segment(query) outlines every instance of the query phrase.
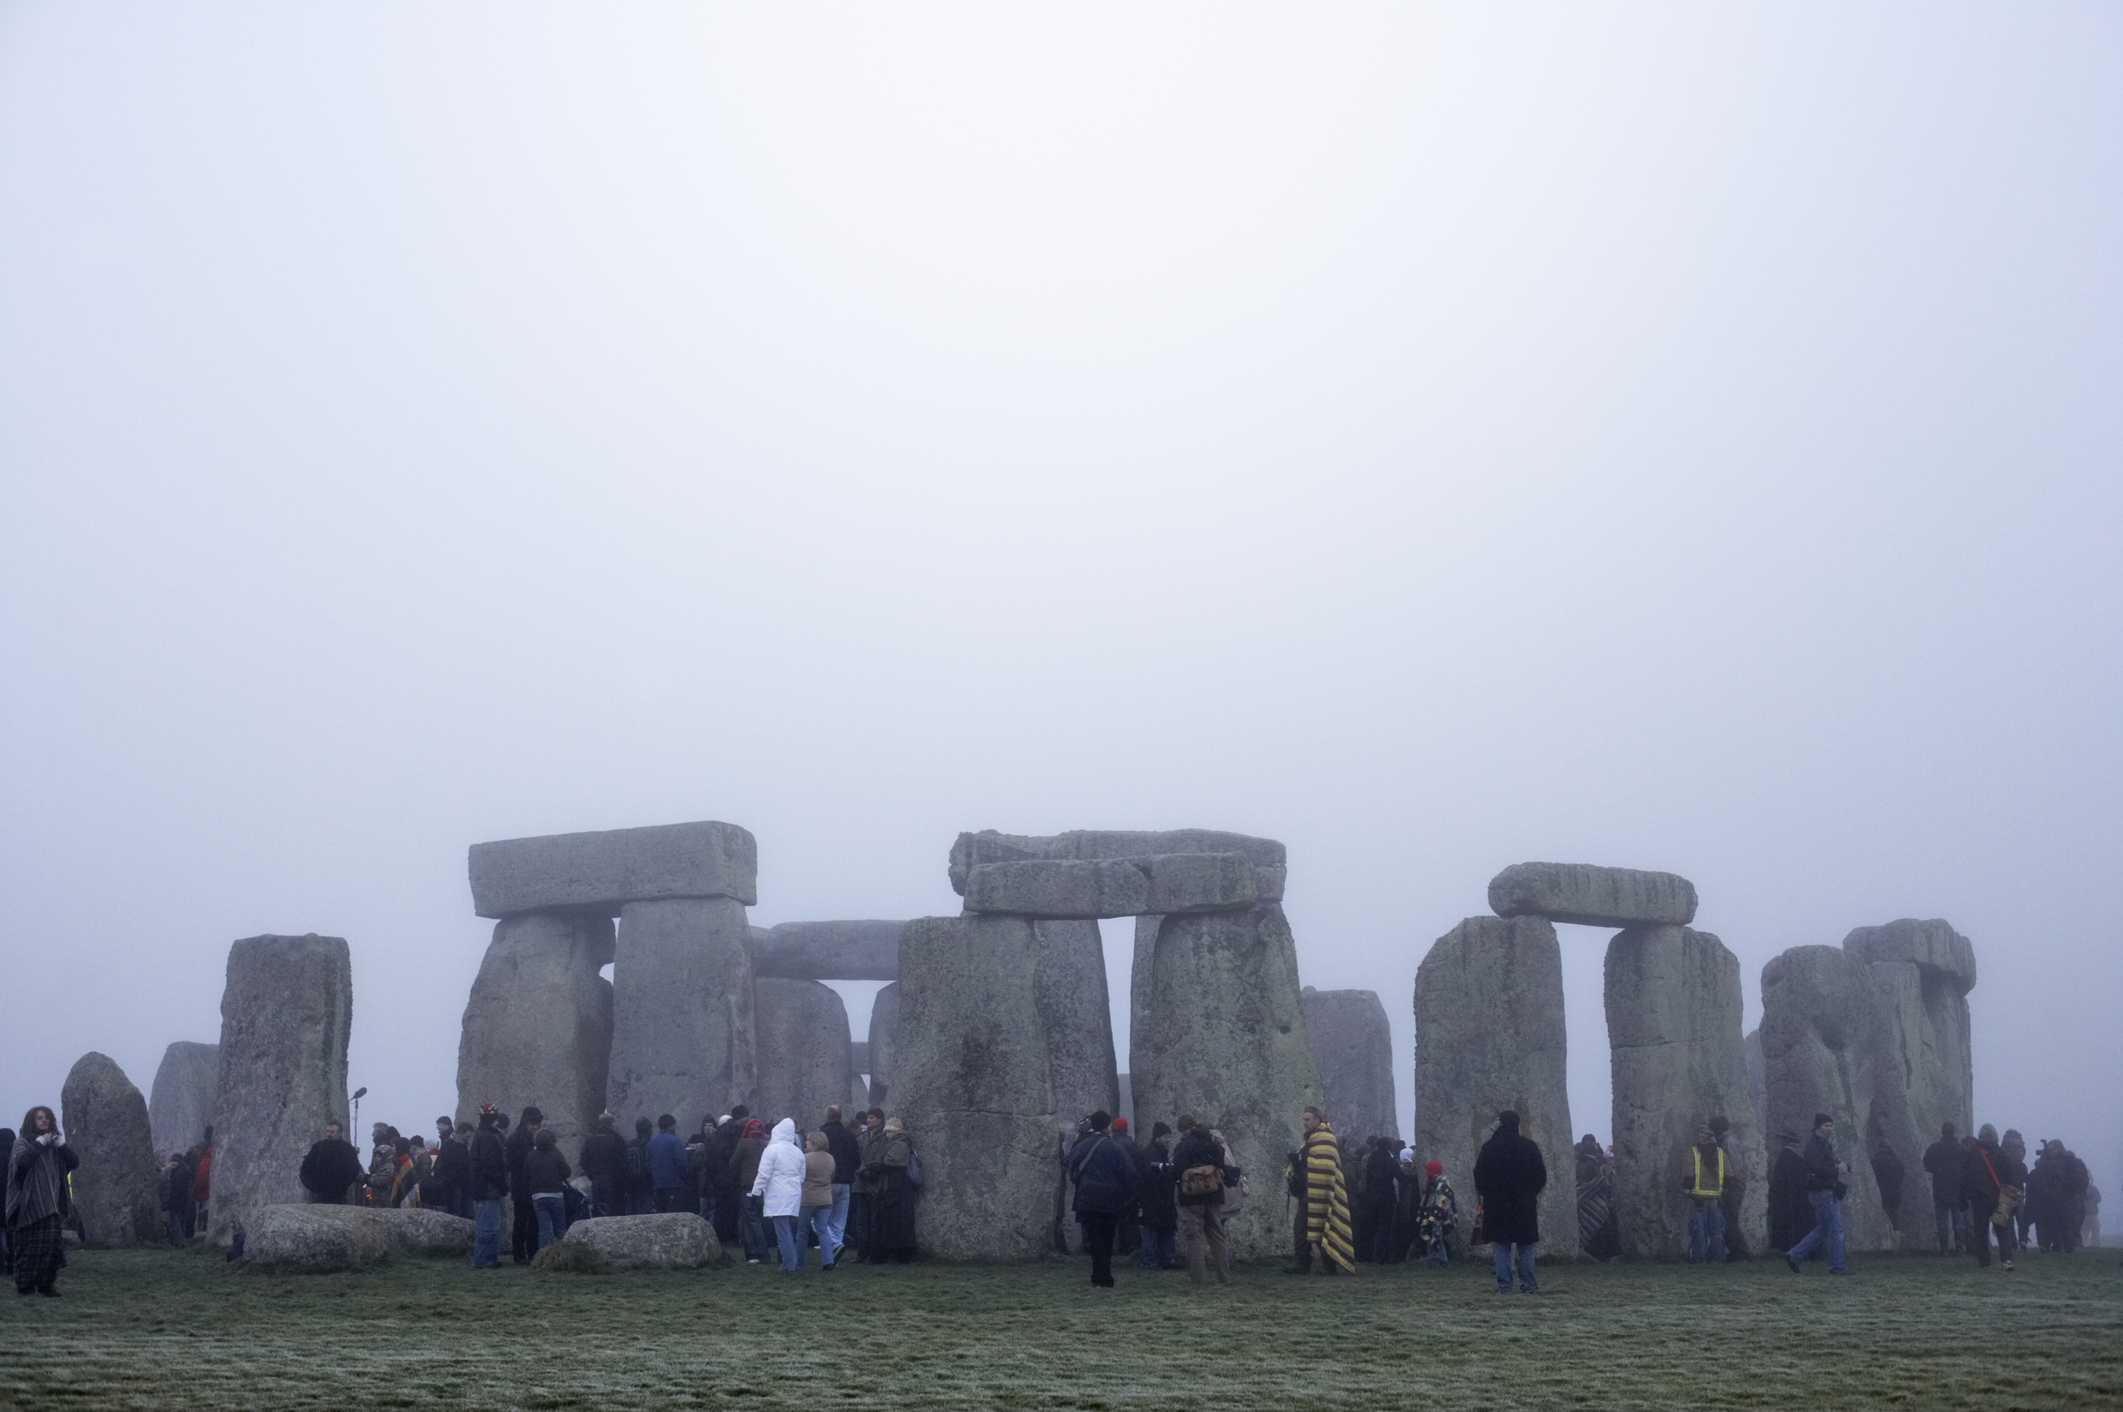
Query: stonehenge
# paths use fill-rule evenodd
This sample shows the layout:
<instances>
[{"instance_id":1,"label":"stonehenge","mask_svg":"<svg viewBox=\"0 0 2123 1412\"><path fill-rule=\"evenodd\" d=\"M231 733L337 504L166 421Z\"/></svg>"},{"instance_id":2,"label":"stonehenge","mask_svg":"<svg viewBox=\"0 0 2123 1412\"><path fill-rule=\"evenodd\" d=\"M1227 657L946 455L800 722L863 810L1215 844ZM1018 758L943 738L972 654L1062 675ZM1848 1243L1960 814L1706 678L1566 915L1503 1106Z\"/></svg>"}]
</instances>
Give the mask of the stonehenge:
<instances>
[{"instance_id":1,"label":"stonehenge","mask_svg":"<svg viewBox=\"0 0 2123 1412\"><path fill-rule=\"evenodd\" d=\"M62 1086L60 1126L80 1163L71 1176L73 1205L81 1220L84 1242L90 1246L115 1247L154 1243L163 1238L157 1186L161 1163L152 1144L147 1102L113 1059L92 1051L74 1063Z\"/></svg>"},{"instance_id":2,"label":"stonehenge","mask_svg":"<svg viewBox=\"0 0 2123 1412\"><path fill-rule=\"evenodd\" d=\"M1219 831L1191 829L1159 832L1077 831L1049 837L1006 835L993 830L960 834L950 853L949 878L955 892L967 897L970 875L976 866L1035 860L1069 860L1099 862L1146 860L1173 855L1235 855L1250 866L1255 890L1254 902L1281 902L1287 868L1285 847L1279 842ZM1138 912L1118 911L1102 915L1140 915L1162 909L1147 905Z\"/></svg>"},{"instance_id":3,"label":"stonehenge","mask_svg":"<svg viewBox=\"0 0 2123 1412\"><path fill-rule=\"evenodd\" d=\"M761 977L754 982L754 1030L757 1053L757 1082L752 1105L764 1114L796 1116L801 1128L816 1127L828 1106L851 1103L857 1078L852 1063L848 1016L840 995L820 981ZM691 1131L702 1117L714 1118L727 1108L679 1115L683 1130Z\"/></svg>"},{"instance_id":4,"label":"stonehenge","mask_svg":"<svg viewBox=\"0 0 2123 1412\"><path fill-rule=\"evenodd\" d=\"M1847 935L1842 947L1865 963L1885 1012L1888 1041L1905 1077L1911 1123L1927 1145L1949 1121L1961 1135L1973 1132L1973 1069L1968 994L1977 983L1973 945L1943 920L1902 919L1882 926L1856 928ZM1913 1187L1905 1195L1913 1210L1922 1207L1922 1193ZM1919 1166L1904 1154L1905 1166L1916 1172Z\"/></svg>"},{"instance_id":5,"label":"stonehenge","mask_svg":"<svg viewBox=\"0 0 2123 1412\"><path fill-rule=\"evenodd\" d=\"M223 1242L256 1208L305 1200L297 1175L302 1158L329 1122L347 1123L347 1050L351 1021L351 961L345 940L311 934L300 936L263 935L237 941L230 947L223 998L212 1159L211 1238Z\"/></svg>"},{"instance_id":6,"label":"stonehenge","mask_svg":"<svg viewBox=\"0 0 2123 1412\"><path fill-rule=\"evenodd\" d=\"M1749 1096L1739 961L1716 936L1677 924L1626 927L1613 938L1606 953L1604 997L1612 1070L1614 1178L1613 1203L1622 1252L1639 1257L1685 1258L1688 1253L1689 1199L1683 1191L1688 1149L1713 1116L1724 1116L1731 1125L1726 1150L1731 1172L1745 1181L1738 1223L1748 1249L1759 1248L1766 1230L1766 1151Z\"/></svg>"},{"instance_id":7,"label":"stonehenge","mask_svg":"<svg viewBox=\"0 0 2123 1412\"><path fill-rule=\"evenodd\" d=\"M626 903L687 898L729 897L746 906L756 904L756 842L747 830L715 820L518 839L472 845L468 865L476 916L497 919L528 912L598 910L615 917Z\"/></svg>"},{"instance_id":8,"label":"stonehenge","mask_svg":"<svg viewBox=\"0 0 2123 1412\"><path fill-rule=\"evenodd\" d=\"M1327 1115L1338 1135L1359 1141L1379 1134L1399 1140L1393 1076L1394 1066L1390 1025L1379 995L1367 990L1320 991L1308 986L1302 989L1302 1002L1308 1038L1323 1088Z\"/></svg>"},{"instance_id":9,"label":"stonehenge","mask_svg":"<svg viewBox=\"0 0 2123 1412\"><path fill-rule=\"evenodd\" d=\"M808 980L895 980L898 975L898 947L905 921L855 921L789 922L770 928L753 928L754 972L756 977Z\"/></svg>"},{"instance_id":10,"label":"stonehenge","mask_svg":"<svg viewBox=\"0 0 2123 1412\"><path fill-rule=\"evenodd\" d=\"M865 1050L868 1066L870 1098L873 1104L884 1104L894 1081L899 1021L899 984L895 981L882 987L874 998Z\"/></svg>"},{"instance_id":11,"label":"stonehenge","mask_svg":"<svg viewBox=\"0 0 2123 1412\"><path fill-rule=\"evenodd\" d=\"M1697 902L1692 882L1673 874L1577 864L1525 863L1506 868L1489 883L1488 898L1493 912L1500 917L1539 916L1554 922L1606 927L1624 927L1643 924L1688 924L1694 920Z\"/></svg>"},{"instance_id":12,"label":"stonehenge","mask_svg":"<svg viewBox=\"0 0 2123 1412\"><path fill-rule=\"evenodd\" d=\"M613 986L599 971L615 957L615 934L611 919L595 911L523 913L498 921L463 1013L458 1054L456 1121L475 1122L480 1104L490 1102L513 1117L529 1104L541 1107L545 1124L571 1152L590 1131L605 1102L613 1022Z\"/></svg>"},{"instance_id":13,"label":"stonehenge","mask_svg":"<svg viewBox=\"0 0 2123 1412\"><path fill-rule=\"evenodd\" d=\"M212 1121L218 1081L219 1053L217 1044L179 1041L168 1044L155 1076L149 1098L150 1129L157 1155L187 1150L201 1141Z\"/></svg>"},{"instance_id":14,"label":"stonehenge","mask_svg":"<svg viewBox=\"0 0 2123 1412\"><path fill-rule=\"evenodd\" d=\"M1496 918L1469 917L1436 941L1417 969L1413 988L1415 1117L1413 1144L1420 1157L1440 1159L1472 1216L1473 1164L1500 1111L1511 1108L1521 1116L1521 1132L1539 1146L1549 1177L1536 1208L1542 1248L1547 1258L1576 1255L1579 1245L1566 1071L1566 1040L1560 945L1552 923L1541 917Z\"/></svg>"},{"instance_id":15,"label":"stonehenge","mask_svg":"<svg viewBox=\"0 0 2123 1412\"><path fill-rule=\"evenodd\" d=\"M613 978L612 1034L606 1106L623 1120L671 1113L689 1128L702 1114L717 1115L754 1096L757 1080L751 938L742 903L733 896L625 902L621 910Z\"/></svg>"}]
</instances>

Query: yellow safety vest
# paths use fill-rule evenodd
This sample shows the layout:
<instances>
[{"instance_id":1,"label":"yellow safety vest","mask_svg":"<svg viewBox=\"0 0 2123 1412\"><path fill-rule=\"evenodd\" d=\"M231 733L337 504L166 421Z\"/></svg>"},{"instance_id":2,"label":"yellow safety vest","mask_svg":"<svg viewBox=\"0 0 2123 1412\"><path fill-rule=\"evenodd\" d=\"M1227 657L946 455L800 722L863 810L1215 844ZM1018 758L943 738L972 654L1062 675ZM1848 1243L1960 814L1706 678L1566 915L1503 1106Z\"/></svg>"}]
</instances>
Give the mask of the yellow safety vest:
<instances>
[{"instance_id":1,"label":"yellow safety vest","mask_svg":"<svg viewBox=\"0 0 2123 1412\"><path fill-rule=\"evenodd\" d=\"M1725 1173L1725 1155L1722 1149L1718 1150L1714 1183L1706 1188L1704 1181L1704 1165L1700 1147L1690 1147L1693 1164L1693 1180L1689 1195L1698 1198L1716 1198L1722 1195Z\"/></svg>"}]
</instances>

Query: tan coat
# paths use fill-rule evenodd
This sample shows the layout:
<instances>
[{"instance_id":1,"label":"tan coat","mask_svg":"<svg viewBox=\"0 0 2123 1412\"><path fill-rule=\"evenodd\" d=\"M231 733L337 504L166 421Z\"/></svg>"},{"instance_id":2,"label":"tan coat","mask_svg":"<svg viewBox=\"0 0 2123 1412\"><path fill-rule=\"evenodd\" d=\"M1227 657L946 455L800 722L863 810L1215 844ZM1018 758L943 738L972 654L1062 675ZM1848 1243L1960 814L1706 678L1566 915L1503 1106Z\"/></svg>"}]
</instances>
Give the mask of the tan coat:
<instances>
[{"instance_id":1,"label":"tan coat","mask_svg":"<svg viewBox=\"0 0 2123 1412\"><path fill-rule=\"evenodd\" d=\"M805 1154L805 1171L800 1200L802 1208L831 1206L833 1202L831 1186L836 1163L829 1151L810 1151Z\"/></svg>"}]
</instances>

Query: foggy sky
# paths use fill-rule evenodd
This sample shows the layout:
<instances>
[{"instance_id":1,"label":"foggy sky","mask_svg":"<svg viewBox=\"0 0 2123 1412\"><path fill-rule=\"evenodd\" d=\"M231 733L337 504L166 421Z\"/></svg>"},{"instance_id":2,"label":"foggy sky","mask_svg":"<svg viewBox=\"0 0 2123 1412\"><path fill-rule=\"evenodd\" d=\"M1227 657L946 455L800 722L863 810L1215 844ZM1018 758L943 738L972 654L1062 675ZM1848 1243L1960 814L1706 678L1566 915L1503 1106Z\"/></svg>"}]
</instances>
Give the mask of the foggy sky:
<instances>
[{"instance_id":1,"label":"foggy sky","mask_svg":"<svg viewBox=\"0 0 2123 1412\"><path fill-rule=\"evenodd\" d=\"M1752 1027L1764 961L1895 917L1945 917L1975 942L1976 1119L2068 1140L2111 1192L2123 1178L2122 879L2123 16L2113 5L1207 9L15 6L0 9L0 933L10 1003L0 1031L0 1123L47 1101L81 1052L107 1051L146 1092L167 1041L214 1039L228 942L264 931L344 935L355 958L351 1082L371 1089L362 1114L417 1128L454 1107L458 1020L492 925L471 916L464 850L477 840L716 817L759 839L759 922L956 912L945 855L959 829L1224 827L1287 842L1290 916L1307 984L1377 989L1393 1019L1406 1123L1414 967L1507 863L1542 858L1680 871L1742 966ZM1576 1128L1610 1135L1598 930L1563 929Z\"/></svg>"}]
</instances>

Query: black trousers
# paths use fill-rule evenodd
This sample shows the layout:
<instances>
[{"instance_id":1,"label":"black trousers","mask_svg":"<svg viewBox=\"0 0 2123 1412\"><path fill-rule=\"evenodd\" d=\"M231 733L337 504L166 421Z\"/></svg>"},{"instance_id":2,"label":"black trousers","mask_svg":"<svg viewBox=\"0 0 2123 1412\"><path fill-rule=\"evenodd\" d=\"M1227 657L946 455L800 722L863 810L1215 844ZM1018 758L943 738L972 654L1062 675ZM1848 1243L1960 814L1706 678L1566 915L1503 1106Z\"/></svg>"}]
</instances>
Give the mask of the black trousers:
<instances>
[{"instance_id":1,"label":"black trousers","mask_svg":"<svg viewBox=\"0 0 2123 1412\"><path fill-rule=\"evenodd\" d=\"M511 1239L512 1258L519 1263L528 1261L537 1252L537 1228L536 1215L527 1181L520 1179L511 1182L513 1217Z\"/></svg>"},{"instance_id":2,"label":"black trousers","mask_svg":"<svg viewBox=\"0 0 2123 1412\"><path fill-rule=\"evenodd\" d=\"M1092 1282L1094 1286L1107 1287L1114 1285L1112 1274L1112 1257L1119 1218L1118 1213L1079 1213L1092 1263Z\"/></svg>"}]
</instances>

